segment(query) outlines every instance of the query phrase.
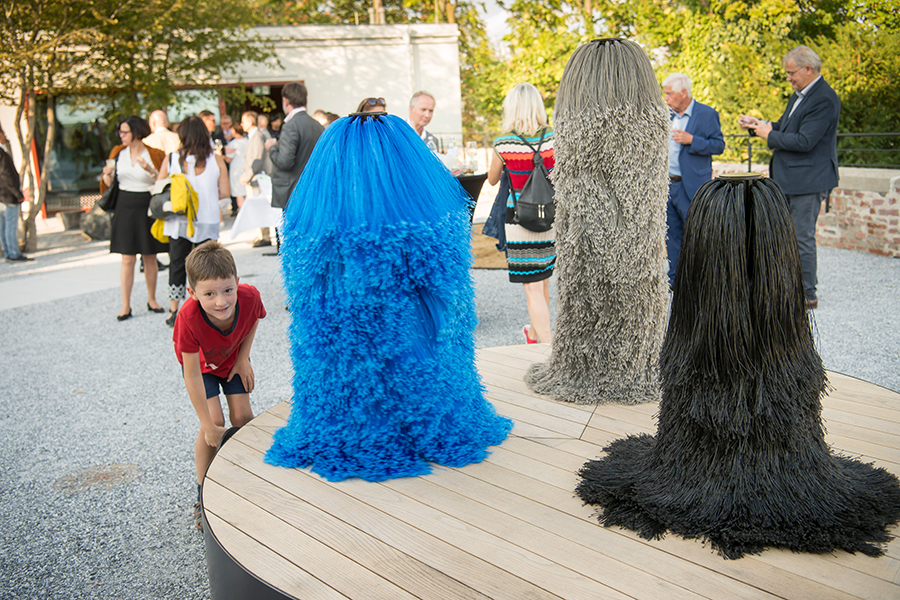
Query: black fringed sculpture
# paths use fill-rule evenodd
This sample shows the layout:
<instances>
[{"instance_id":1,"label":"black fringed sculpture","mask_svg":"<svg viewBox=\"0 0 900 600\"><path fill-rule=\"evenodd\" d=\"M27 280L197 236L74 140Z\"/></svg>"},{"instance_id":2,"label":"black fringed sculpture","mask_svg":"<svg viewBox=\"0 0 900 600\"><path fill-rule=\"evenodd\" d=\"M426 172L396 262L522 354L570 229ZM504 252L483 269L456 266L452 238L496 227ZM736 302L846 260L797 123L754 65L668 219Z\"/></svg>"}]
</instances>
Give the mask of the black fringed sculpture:
<instances>
[{"instance_id":1,"label":"black fringed sculpture","mask_svg":"<svg viewBox=\"0 0 900 600\"><path fill-rule=\"evenodd\" d=\"M578 47L569 60L561 80L554 112L554 127L557 273L557 319L549 361L533 365L525 378L531 390L560 400L582 404L605 403L636 404L660 400L657 362L664 334L668 299L665 251L669 111L662 101L659 86L646 51L631 41L605 38Z\"/></svg>"},{"instance_id":2,"label":"black fringed sculpture","mask_svg":"<svg viewBox=\"0 0 900 600\"><path fill-rule=\"evenodd\" d=\"M668 530L688 538L705 538L727 558L738 558L769 546L816 553L844 550L878 556L891 538L886 529L900 519L900 486L896 477L883 469L832 453L824 438L820 399L828 386L822 362L815 349L807 313L799 257L788 204L779 187L772 180L746 177L716 179L702 186L692 201L685 228L670 321L661 355L660 372L662 392L656 436L640 435L617 440L606 448L607 456L582 466L577 493L587 504L601 505L600 522L632 529L644 538L659 538Z\"/></svg>"}]
</instances>

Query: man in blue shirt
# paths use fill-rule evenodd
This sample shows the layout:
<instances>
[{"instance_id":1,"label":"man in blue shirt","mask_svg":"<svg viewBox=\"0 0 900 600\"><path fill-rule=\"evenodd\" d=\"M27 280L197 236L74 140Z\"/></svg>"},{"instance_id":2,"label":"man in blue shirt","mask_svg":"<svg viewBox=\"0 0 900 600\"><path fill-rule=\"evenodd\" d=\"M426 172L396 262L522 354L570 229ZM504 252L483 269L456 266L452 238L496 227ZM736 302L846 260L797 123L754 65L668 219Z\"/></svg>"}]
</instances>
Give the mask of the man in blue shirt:
<instances>
[{"instance_id":1,"label":"man in blue shirt","mask_svg":"<svg viewBox=\"0 0 900 600\"><path fill-rule=\"evenodd\" d=\"M720 154L726 149L717 110L694 100L691 95L691 80L686 74L672 72L663 82L664 100L672 111L671 135L669 141L669 195L667 203L667 251L669 263L669 284L673 286L683 230L691 200L701 185L712 178L712 155Z\"/></svg>"}]
</instances>

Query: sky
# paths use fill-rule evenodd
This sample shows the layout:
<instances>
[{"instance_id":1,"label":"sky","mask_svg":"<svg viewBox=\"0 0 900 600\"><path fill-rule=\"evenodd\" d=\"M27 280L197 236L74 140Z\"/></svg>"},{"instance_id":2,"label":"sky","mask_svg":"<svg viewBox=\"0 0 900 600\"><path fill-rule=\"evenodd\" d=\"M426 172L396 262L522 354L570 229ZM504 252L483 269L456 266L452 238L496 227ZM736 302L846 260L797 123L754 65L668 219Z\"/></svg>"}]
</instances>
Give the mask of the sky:
<instances>
[{"instance_id":1,"label":"sky","mask_svg":"<svg viewBox=\"0 0 900 600\"><path fill-rule=\"evenodd\" d=\"M493 45L498 48L504 45L501 38L509 32L507 21L508 12L502 8L493 0L485 0L486 13L481 13L484 19L487 35Z\"/></svg>"}]
</instances>

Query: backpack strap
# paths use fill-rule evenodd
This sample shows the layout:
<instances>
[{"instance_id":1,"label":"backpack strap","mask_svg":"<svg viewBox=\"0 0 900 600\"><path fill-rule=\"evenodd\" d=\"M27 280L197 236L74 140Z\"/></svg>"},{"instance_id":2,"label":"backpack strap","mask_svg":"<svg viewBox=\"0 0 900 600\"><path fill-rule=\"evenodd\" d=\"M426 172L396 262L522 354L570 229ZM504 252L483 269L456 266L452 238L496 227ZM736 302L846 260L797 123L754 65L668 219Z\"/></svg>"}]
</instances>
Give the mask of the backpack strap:
<instances>
[{"instance_id":1,"label":"backpack strap","mask_svg":"<svg viewBox=\"0 0 900 600\"><path fill-rule=\"evenodd\" d=\"M538 154L541 147L546 133L546 127L541 129L541 135L536 149L521 135L516 132L513 132L519 139L535 153Z\"/></svg>"}]
</instances>

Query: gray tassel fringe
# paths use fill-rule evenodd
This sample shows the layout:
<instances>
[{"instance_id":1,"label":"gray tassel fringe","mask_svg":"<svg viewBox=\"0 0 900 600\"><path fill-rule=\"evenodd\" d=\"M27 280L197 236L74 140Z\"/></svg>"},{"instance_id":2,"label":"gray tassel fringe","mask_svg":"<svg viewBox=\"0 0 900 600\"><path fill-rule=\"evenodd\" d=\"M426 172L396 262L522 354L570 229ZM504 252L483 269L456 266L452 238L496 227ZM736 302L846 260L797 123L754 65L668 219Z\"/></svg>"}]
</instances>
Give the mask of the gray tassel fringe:
<instances>
[{"instance_id":1,"label":"gray tassel fringe","mask_svg":"<svg viewBox=\"0 0 900 600\"><path fill-rule=\"evenodd\" d=\"M553 174L555 183L558 315L549 362L533 365L525 379L532 391L580 404L605 403L635 404L659 400L658 358L665 328L668 297L665 256L668 115L647 55L638 45L622 40L606 40L583 45L572 55L563 73L554 114L556 164Z\"/></svg>"}]
</instances>

